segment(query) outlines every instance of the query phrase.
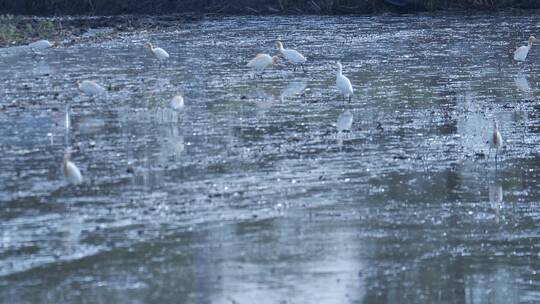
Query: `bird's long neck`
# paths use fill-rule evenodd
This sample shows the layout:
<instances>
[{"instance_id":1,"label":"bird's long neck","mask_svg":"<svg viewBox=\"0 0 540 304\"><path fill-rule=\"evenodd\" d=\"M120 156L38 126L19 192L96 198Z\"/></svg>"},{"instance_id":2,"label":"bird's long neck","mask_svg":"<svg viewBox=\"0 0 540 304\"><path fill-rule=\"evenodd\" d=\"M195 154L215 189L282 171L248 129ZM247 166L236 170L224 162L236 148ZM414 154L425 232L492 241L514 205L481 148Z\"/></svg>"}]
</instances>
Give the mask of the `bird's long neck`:
<instances>
[{"instance_id":1,"label":"bird's long neck","mask_svg":"<svg viewBox=\"0 0 540 304\"><path fill-rule=\"evenodd\" d=\"M340 77L342 74L342 67L338 67L336 74L336 77Z\"/></svg>"},{"instance_id":2,"label":"bird's long neck","mask_svg":"<svg viewBox=\"0 0 540 304\"><path fill-rule=\"evenodd\" d=\"M497 129L496 128L493 134L493 144L498 145L499 143L499 134Z\"/></svg>"},{"instance_id":3,"label":"bird's long neck","mask_svg":"<svg viewBox=\"0 0 540 304\"><path fill-rule=\"evenodd\" d=\"M65 157L63 163L63 172L64 176L68 176L69 175L68 168L67 163L68 165L68 158Z\"/></svg>"},{"instance_id":4,"label":"bird's long neck","mask_svg":"<svg viewBox=\"0 0 540 304\"><path fill-rule=\"evenodd\" d=\"M532 47L533 43L534 42L530 41L528 43L528 48L530 49Z\"/></svg>"}]
</instances>

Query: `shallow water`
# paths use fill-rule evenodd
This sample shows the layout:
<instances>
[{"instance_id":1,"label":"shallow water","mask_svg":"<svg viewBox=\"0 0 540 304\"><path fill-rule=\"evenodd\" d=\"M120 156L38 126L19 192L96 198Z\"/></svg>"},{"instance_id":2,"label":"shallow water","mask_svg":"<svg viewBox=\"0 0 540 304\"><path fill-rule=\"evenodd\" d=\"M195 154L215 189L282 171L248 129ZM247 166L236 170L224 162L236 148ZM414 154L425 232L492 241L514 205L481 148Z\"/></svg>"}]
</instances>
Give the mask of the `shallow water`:
<instances>
[{"instance_id":1,"label":"shallow water","mask_svg":"<svg viewBox=\"0 0 540 304\"><path fill-rule=\"evenodd\" d=\"M0 49L0 153L0 302L137 303L141 302L220 303L532 303L540 302L539 188L538 149L540 117L538 113L538 50L534 47L524 68L511 62L507 53L536 31L540 16L482 16L436 17L241 17L212 19L179 26L174 32L128 34L100 43L54 49L35 59L21 48ZM307 55L309 63L305 74L282 63L259 79L244 66L257 52L273 53L276 38ZM66 144L75 149L73 160L81 169L86 181L78 187L63 182L60 167ZM335 89L334 61L340 60L356 91L352 103L344 102ZM106 96L93 98L77 92L74 81L93 78L109 90ZM160 70L141 45L147 40L169 51L172 61ZM487 144L495 118L500 124L505 147L499 152L497 166ZM337 118L349 109L354 118L350 132L337 132ZM181 112L167 108L171 97L183 93L186 106ZM66 110L70 123L66 133Z\"/></svg>"}]
</instances>

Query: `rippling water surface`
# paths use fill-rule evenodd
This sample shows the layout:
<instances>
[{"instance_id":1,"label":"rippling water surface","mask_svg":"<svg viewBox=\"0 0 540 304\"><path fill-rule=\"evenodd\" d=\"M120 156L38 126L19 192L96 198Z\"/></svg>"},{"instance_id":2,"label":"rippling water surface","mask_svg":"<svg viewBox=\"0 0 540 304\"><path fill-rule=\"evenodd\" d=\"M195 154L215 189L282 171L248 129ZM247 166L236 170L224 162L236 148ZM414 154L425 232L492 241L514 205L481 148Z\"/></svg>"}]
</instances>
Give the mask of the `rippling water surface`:
<instances>
[{"instance_id":1,"label":"rippling water surface","mask_svg":"<svg viewBox=\"0 0 540 304\"><path fill-rule=\"evenodd\" d=\"M140 303L145 302L210 303L540 303L540 232L539 153L538 50L534 46L523 68L511 62L508 53L538 30L539 16L484 16L336 17L235 17L180 24L171 32L127 34L104 42L55 49L36 59L20 48L0 49L0 302ZM276 38L305 54L309 61L305 74L282 63L258 79L244 65L257 52L275 53ZM67 144L76 150L72 157L86 178L82 186L68 186L61 177L60 164ZM356 91L352 103L342 101L334 87L336 60L340 60ZM95 79L108 89L107 96L94 98L79 94L73 82L79 79ZM505 145L499 153L497 167L487 145L494 119L499 120ZM141 45L147 40L170 51L170 63L160 70ZM355 117L350 132L337 132L338 117L348 110ZM185 95L185 110L177 112L167 107L175 94ZM66 133L66 111L71 123Z\"/></svg>"}]
</instances>

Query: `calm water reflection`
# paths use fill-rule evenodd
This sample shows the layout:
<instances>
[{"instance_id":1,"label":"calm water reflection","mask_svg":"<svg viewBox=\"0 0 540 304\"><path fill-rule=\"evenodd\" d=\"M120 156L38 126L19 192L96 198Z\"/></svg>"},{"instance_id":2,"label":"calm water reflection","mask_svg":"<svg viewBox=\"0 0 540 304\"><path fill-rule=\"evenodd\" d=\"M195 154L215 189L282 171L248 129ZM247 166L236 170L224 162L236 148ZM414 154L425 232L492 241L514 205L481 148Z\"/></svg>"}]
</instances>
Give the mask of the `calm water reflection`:
<instances>
[{"instance_id":1,"label":"calm water reflection","mask_svg":"<svg viewBox=\"0 0 540 304\"><path fill-rule=\"evenodd\" d=\"M0 302L136 303L141 302L217 303L503 303L535 303L540 301L538 146L539 137L537 49L533 47L528 64L521 68L508 60L508 52L534 32L540 16L414 17L233 17L179 25L176 31L123 36L98 44L55 49L37 61L18 49L1 49L0 62L0 137ZM310 62L306 74L283 65L266 72L262 81L250 74L244 62L258 52L274 52L274 42L278 38L307 55ZM72 159L82 170L86 182L74 189L61 180L60 164L66 144L76 148ZM334 88L334 64L339 58L356 90L352 103L343 102ZM499 120L506 145L499 154L498 171L486 145L494 119ZM73 82L78 79L96 79L109 90L106 98L91 98L77 93ZM161 71L141 46L149 40L169 51L172 61ZM166 107L173 95L184 93L186 108L177 112ZM337 134L343 112L355 117L349 132ZM66 105L70 114L71 129L66 137Z\"/></svg>"}]
</instances>

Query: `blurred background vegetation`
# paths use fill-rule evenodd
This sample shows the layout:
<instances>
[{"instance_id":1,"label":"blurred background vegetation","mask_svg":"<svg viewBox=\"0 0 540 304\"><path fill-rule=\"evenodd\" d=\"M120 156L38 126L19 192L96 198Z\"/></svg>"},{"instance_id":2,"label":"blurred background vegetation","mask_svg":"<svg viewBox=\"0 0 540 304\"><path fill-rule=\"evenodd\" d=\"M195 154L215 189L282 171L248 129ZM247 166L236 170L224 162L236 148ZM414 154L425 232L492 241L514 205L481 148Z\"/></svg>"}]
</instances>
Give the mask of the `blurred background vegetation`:
<instances>
[{"instance_id":1,"label":"blurred background vegetation","mask_svg":"<svg viewBox=\"0 0 540 304\"><path fill-rule=\"evenodd\" d=\"M356 14L374 13L388 11L408 11L458 9L496 10L512 8L521 9L531 9L540 8L540 0L0 0L0 14L55 15L107 15L130 14L168 14L194 12L199 13L225 13L229 14L240 13L298 13L321 14L343 14L347 13Z\"/></svg>"},{"instance_id":2,"label":"blurred background vegetation","mask_svg":"<svg viewBox=\"0 0 540 304\"><path fill-rule=\"evenodd\" d=\"M31 40L35 40L51 36L52 33L57 33L62 30L61 26L58 22L54 22L49 19L41 18L23 18L9 14L0 15L0 46L5 46L11 44L16 44Z\"/></svg>"}]
</instances>

